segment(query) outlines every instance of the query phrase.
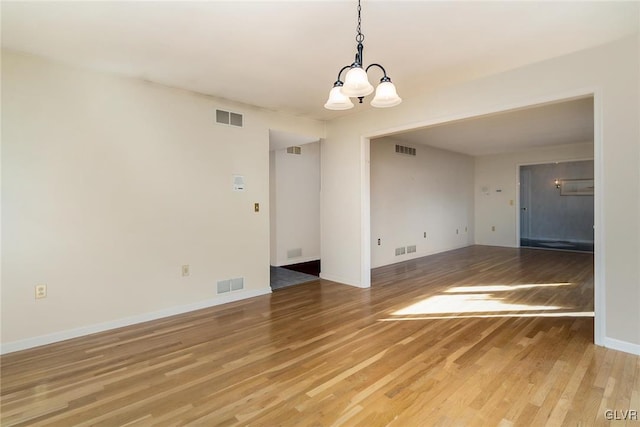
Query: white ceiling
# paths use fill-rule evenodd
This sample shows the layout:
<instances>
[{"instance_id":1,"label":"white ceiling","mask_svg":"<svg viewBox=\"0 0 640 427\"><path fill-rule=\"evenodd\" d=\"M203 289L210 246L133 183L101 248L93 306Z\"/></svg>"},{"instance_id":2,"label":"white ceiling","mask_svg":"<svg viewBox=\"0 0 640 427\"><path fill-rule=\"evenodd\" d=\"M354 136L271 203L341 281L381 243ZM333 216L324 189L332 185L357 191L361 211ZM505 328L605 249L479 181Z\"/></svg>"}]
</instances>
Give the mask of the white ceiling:
<instances>
[{"instance_id":1,"label":"white ceiling","mask_svg":"<svg viewBox=\"0 0 640 427\"><path fill-rule=\"evenodd\" d=\"M39 55L72 65L121 74L275 110L318 119L328 119L370 108L366 103L345 112L327 111L322 107L339 68L352 62L355 48L356 1L240 1L195 2L2 2L2 47ZM502 71L612 41L638 31L640 2L448 2L363 0L362 30L365 35L365 64L380 62L387 70L405 100L424 89ZM394 136L407 143L429 145L472 155L512 151L534 146L593 141L593 110L591 98L439 125ZM311 142L308 137L274 131L271 136L271 150Z\"/></svg>"},{"instance_id":2,"label":"white ceiling","mask_svg":"<svg viewBox=\"0 0 640 427\"><path fill-rule=\"evenodd\" d=\"M172 86L312 118L328 119L369 108L366 103L346 112L331 112L322 108L340 67L353 61L355 49L356 1L243 1L173 2L151 1L129 2L10 2L2 1L2 44L4 48L36 54L77 66L137 77ZM386 68L405 100L423 88L448 84L458 80L482 76L602 44L638 31L640 2L478 2L378 1L362 1L362 30L365 36L364 63L379 62Z\"/></svg>"},{"instance_id":3,"label":"white ceiling","mask_svg":"<svg viewBox=\"0 0 640 427\"><path fill-rule=\"evenodd\" d=\"M594 141L594 121L593 98L589 97L564 102L549 104L441 124L394 135L392 137L407 144L422 144L474 156L518 151L536 147L561 145Z\"/></svg>"}]
</instances>

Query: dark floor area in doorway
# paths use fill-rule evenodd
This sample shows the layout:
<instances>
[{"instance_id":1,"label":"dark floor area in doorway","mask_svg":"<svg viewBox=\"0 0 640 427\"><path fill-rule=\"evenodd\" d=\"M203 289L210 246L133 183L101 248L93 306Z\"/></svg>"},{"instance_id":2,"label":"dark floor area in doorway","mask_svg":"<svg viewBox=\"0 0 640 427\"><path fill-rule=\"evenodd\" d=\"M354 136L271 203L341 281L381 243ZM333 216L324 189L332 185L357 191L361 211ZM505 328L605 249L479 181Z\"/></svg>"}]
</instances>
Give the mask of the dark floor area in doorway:
<instances>
[{"instance_id":1,"label":"dark floor area in doorway","mask_svg":"<svg viewBox=\"0 0 640 427\"><path fill-rule=\"evenodd\" d=\"M312 281L320 279L317 276L295 271L281 267L270 266L270 285L272 290L275 290Z\"/></svg>"},{"instance_id":2,"label":"dark floor area in doorway","mask_svg":"<svg viewBox=\"0 0 640 427\"><path fill-rule=\"evenodd\" d=\"M585 252L594 252L594 246L593 242L576 242L557 240L544 240L528 239L522 238L520 242L520 247L540 248L557 250L561 250Z\"/></svg>"},{"instance_id":3,"label":"dark floor area in doorway","mask_svg":"<svg viewBox=\"0 0 640 427\"><path fill-rule=\"evenodd\" d=\"M321 269L321 264L320 260L314 260L312 261L282 266L282 268L307 274L317 276L319 277Z\"/></svg>"}]
</instances>

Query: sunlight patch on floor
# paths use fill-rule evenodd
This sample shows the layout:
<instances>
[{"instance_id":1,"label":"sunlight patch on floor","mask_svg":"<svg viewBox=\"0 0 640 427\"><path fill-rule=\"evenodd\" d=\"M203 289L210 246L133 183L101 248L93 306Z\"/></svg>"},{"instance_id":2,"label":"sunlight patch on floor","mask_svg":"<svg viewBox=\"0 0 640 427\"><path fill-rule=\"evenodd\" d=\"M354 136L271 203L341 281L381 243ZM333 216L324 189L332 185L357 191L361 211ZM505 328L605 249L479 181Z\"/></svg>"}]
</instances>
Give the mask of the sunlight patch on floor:
<instances>
[{"instance_id":1,"label":"sunlight patch on floor","mask_svg":"<svg viewBox=\"0 0 640 427\"><path fill-rule=\"evenodd\" d=\"M445 291L445 293L458 293L481 292L496 292L513 291L537 288L542 287L552 287L569 286L575 284L568 282L564 282L560 283L553 283L531 284L505 285L491 285L469 286L465 286L453 287Z\"/></svg>"},{"instance_id":2,"label":"sunlight patch on floor","mask_svg":"<svg viewBox=\"0 0 640 427\"><path fill-rule=\"evenodd\" d=\"M547 317L594 317L594 311L586 312L566 312L562 311L560 312L546 312L524 313L511 313L489 314L452 315L446 316L423 316L401 317L381 319L377 321L400 321L423 320L461 319L470 318L524 318Z\"/></svg>"},{"instance_id":3,"label":"sunlight patch on floor","mask_svg":"<svg viewBox=\"0 0 640 427\"><path fill-rule=\"evenodd\" d=\"M566 307L547 305L534 305L511 303L505 301L499 298L492 297L491 294L477 294L438 295L430 297L397 311L392 313L394 315L414 315L431 314L454 313L471 313L494 312L519 311L538 311L559 310Z\"/></svg>"}]
</instances>

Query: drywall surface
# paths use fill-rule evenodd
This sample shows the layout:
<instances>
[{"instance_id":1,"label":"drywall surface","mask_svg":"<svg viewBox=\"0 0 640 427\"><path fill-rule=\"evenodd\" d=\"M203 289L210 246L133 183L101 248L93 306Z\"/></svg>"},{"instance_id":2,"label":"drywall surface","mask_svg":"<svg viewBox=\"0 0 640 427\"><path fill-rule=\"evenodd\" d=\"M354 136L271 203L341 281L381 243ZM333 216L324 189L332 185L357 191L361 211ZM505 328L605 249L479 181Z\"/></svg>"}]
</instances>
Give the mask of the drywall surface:
<instances>
[{"instance_id":1,"label":"drywall surface","mask_svg":"<svg viewBox=\"0 0 640 427\"><path fill-rule=\"evenodd\" d=\"M320 142L300 145L300 154L287 153L286 149L272 151L274 162L273 168L274 178L273 196L275 200L275 232L271 238L274 251L271 255L271 265L280 266L320 259Z\"/></svg>"},{"instance_id":2,"label":"drywall surface","mask_svg":"<svg viewBox=\"0 0 640 427\"><path fill-rule=\"evenodd\" d=\"M519 165L535 164L576 160L594 158L594 145L590 142L562 146L539 148L521 152L482 156L475 157L475 244L498 246L518 247L519 243L517 235L519 220L519 193L518 185L519 181L518 170Z\"/></svg>"},{"instance_id":3,"label":"drywall surface","mask_svg":"<svg viewBox=\"0 0 640 427\"><path fill-rule=\"evenodd\" d=\"M416 156L396 153L396 144L406 146L407 144L389 137L371 140L371 267L377 267L473 244L473 193L474 165L472 157L419 144L410 146L416 149ZM396 249L404 249L404 254L396 255ZM415 252L407 252L410 246L415 246Z\"/></svg>"},{"instance_id":4,"label":"drywall surface","mask_svg":"<svg viewBox=\"0 0 640 427\"><path fill-rule=\"evenodd\" d=\"M158 85L64 66L44 59L2 51L2 351L10 351L133 322L269 292L269 127L322 136L324 126L321 122L280 115L242 104L236 104ZM215 124L216 107L244 114L244 128ZM244 290L217 296L217 281L244 277ZM46 283L49 292L45 299L34 299L34 286ZM244 175L246 190L233 191L233 174ZM182 265L189 265L189 276L182 276ZM260 212L254 212L254 203L260 203Z\"/></svg>"},{"instance_id":5,"label":"drywall surface","mask_svg":"<svg viewBox=\"0 0 640 427\"><path fill-rule=\"evenodd\" d=\"M369 188L367 154L368 138L382 136L412 128L594 93L596 173L596 280L604 294L596 299L597 315L603 316L602 322L596 320L596 335L608 345L631 346L632 350L640 353L640 315L637 306L640 296L640 270L637 263L640 250L640 204L639 131L640 101L638 72L639 44L637 35L595 48L537 63L488 77L422 93L403 93L402 82L395 82L404 102L393 109L368 109L328 122L322 153L322 212L321 216L323 276L357 286L368 286L370 282L367 253L370 249L368 220ZM515 224L502 236L488 237L483 221L476 221L476 242L488 244L515 244ZM507 214L499 220L514 221L515 216L508 204L511 197L503 193L502 198ZM476 217L487 218L486 213L476 207ZM476 162L476 174L483 173Z\"/></svg>"}]
</instances>

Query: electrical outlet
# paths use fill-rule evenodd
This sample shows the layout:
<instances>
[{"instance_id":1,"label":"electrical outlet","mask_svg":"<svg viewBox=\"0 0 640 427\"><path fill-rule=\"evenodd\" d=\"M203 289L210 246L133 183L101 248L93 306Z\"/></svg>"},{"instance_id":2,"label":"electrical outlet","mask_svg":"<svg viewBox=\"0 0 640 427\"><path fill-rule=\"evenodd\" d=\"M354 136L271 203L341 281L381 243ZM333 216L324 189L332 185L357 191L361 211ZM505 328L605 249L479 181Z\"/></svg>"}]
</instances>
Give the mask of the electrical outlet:
<instances>
[{"instance_id":1,"label":"electrical outlet","mask_svg":"<svg viewBox=\"0 0 640 427\"><path fill-rule=\"evenodd\" d=\"M35 298L37 299L46 298L47 294L47 285L45 284L39 284L35 286Z\"/></svg>"},{"instance_id":2,"label":"electrical outlet","mask_svg":"<svg viewBox=\"0 0 640 427\"><path fill-rule=\"evenodd\" d=\"M491 229L494 233L495 230L495 226L492 226Z\"/></svg>"},{"instance_id":3,"label":"electrical outlet","mask_svg":"<svg viewBox=\"0 0 640 427\"><path fill-rule=\"evenodd\" d=\"M254 212L259 212L260 210L260 208L259 203L254 203Z\"/></svg>"},{"instance_id":4,"label":"electrical outlet","mask_svg":"<svg viewBox=\"0 0 640 427\"><path fill-rule=\"evenodd\" d=\"M456 234L459 234L459 229L456 229Z\"/></svg>"},{"instance_id":5,"label":"electrical outlet","mask_svg":"<svg viewBox=\"0 0 640 427\"><path fill-rule=\"evenodd\" d=\"M426 238L427 236L426 230L423 234L423 237Z\"/></svg>"},{"instance_id":6,"label":"electrical outlet","mask_svg":"<svg viewBox=\"0 0 640 427\"><path fill-rule=\"evenodd\" d=\"M185 277L190 275L190 266L188 265L182 265L181 269L181 273L183 277Z\"/></svg>"},{"instance_id":7,"label":"electrical outlet","mask_svg":"<svg viewBox=\"0 0 640 427\"><path fill-rule=\"evenodd\" d=\"M377 240L377 245L380 246L381 244L381 240L379 237Z\"/></svg>"}]
</instances>

